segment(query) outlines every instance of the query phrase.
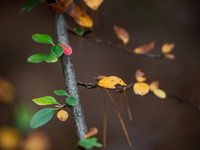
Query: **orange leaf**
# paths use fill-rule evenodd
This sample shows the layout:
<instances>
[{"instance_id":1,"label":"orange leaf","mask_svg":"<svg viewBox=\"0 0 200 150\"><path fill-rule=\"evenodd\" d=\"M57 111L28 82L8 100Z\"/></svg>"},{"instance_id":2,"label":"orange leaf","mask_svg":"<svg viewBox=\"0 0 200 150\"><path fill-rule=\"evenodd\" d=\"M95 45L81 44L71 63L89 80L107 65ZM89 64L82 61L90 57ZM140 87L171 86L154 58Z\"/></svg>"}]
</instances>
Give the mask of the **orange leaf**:
<instances>
[{"instance_id":1,"label":"orange leaf","mask_svg":"<svg viewBox=\"0 0 200 150\"><path fill-rule=\"evenodd\" d=\"M138 82L142 82L146 80L146 78L142 76L144 76L144 73L139 70L137 70L135 76Z\"/></svg>"},{"instance_id":2,"label":"orange leaf","mask_svg":"<svg viewBox=\"0 0 200 150\"><path fill-rule=\"evenodd\" d=\"M89 7L94 10L97 10L99 6L100 6L103 1L104 0L84 0L88 7Z\"/></svg>"},{"instance_id":3,"label":"orange leaf","mask_svg":"<svg viewBox=\"0 0 200 150\"><path fill-rule=\"evenodd\" d=\"M154 50L155 41L151 41L149 44L138 47L133 51L137 54L144 54L149 53L153 48Z\"/></svg>"},{"instance_id":4,"label":"orange leaf","mask_svg":"<svg viewBox=\"0 0 200 150\"><path fill-rule=\"evenodd\" d=\"M136 95L137 94L142 96L148 93L149 91L149 85L145 83L141 82L138 82L133 85L133 89Z\"/></svg>"},{"instance_id":5,"label":"orange leaf","mask_svg":"<svg viewBox=\"0 0 200 150\"><path fill-rule=\"evenodd\" d=\"M152 92L158 97L164 99L166 98L166 94L163 90L159 89L156 89Z\"/></svg>"},{"instance_id":6,"label":"orange leaf","mask_svg":"<svg viewBox=\"0 0 200 150\"><path fill-rule=\"evenodd\" d=\"M89 128L86 134L83 139L90 137L97 134L98 133L98 129L95 127L91 127L93 128Z\"/></svg>"},{"instance_id":7,"label":"orange leaf","mask_svg":"<svg viewBox=\"0 0 200 150\"><path fill-rule=\"evenodd\" d=\"M68 10L71 11L70 8L71 8L73 4L73 0L59 0L59 1L55 3L49 4L49 6L53 12L57 14L61 14L67 12Z\"/></svg>"},{"instance_id":8,"label":"orange leaf","mask_svg":"<svg viewBox=\"0 0 200 150\"><path fill-rule=\"evenodd\" d=\"M172 48L173 49L175 45L174 43L169 44L165 43L162 47L162 53L166 54L167 53L171 52Z\"/></svg>"},{"instance_id":9,"label":"orange leaf","mask_svg":"<svg viewBox=\"0 0 200 150\"><path fill-rule=\"evenodd\" d=\"M15 93L15 89L12 83L9 81L0 77L0 101L2 101L6 103L9 103L14 101Z\"/></svg>"},{"instance_id":10,"label":"orange leaf","mask_svg":"<svg viewBox=\"0 0 200 150\"><path fill-rule=\"evenodd\" d=\"M78 6L74 4L72 8L73 8L69 14L75 21L75 22L84 27L89 27L90 29L93 25L92 19L86 14L85 13L85 12L81 10Z\"/></svg>"},{"instance_id":11,"label":"orange leaf","mask_svg":"<svg viewBox=\"0 0 200 150\"><path fill-rule=\"evenodd\" d=\"M153 91L159 88L159 82L157 81L153 81L155 82L151 82L149 86L151 91Z\"/></svg>"},{"instance_id":12,"label":"orange leaf","mask_svg":"<svg viewBox=\"0 0 200 150\"><path fill-rule=\"evenodd\" d=\"M164 54L164 57L170 59L175 59L175 56L172 54Z\"/></svg>"},{"instance_id":13,"label":"orange leaf","mask_svg":"<svg viewBox=\"0 0 200 150\"><path fill-rule=\"evenodd\" d=\"M117 37L122 40L124 44L127 44L129 40L129 36L128 32L124 29L122 28L117 26L113 26L113 28L115 32Z\"/></svg>"},{"instance_id":14,"label":"orange leaf","mask_svg":"<svg viewBox=\"0 0 200 150\"><path fill-rule=\"evenodd\" d=\"M106 77L102 79L98 82L98 85L101 87L113 89L115 89L115 85L119 84L123 86L127 86L124 82L123 80L118 77L114 76L108 76L110 77Z\"/></svg>"},{"instance_id":15,"label":"orange leaf","mask_svg":"<svg viewBox=\"0 0 200 150\"><path fill-rule=\"evenodd\" d=\"M67 120L69 115L68 114L65 110L61 110L57 113L57 117L60 121L64 121L63 122Z\"/></svg>"}]
</instances>

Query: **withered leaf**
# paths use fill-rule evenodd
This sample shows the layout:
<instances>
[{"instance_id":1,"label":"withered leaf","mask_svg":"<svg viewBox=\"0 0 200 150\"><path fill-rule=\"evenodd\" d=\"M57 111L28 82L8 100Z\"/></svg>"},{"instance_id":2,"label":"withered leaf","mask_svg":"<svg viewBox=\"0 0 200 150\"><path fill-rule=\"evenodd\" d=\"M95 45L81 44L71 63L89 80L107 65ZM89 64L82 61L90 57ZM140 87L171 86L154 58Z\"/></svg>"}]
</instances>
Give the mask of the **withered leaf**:
<instances>
[{"instance_id":1,"label":"withered leaf","mask_svg":"<svg viewBox=\"0 0 200 150\"><path fill-rule=\"evenodd\" d=\"M104 0L84 0L87 6L94 10L97 10L99 6L100 6L103 1Z\"/></svg>"},{"instance_id":2,"label":"withered leaf","mask_svg":"<svg viewBox=\"0 0 200 150\"><path fill-rule=\"evenodd\" d=\"M124 44L127 44L129 40L129 36L128 32L124 29L122 28L117 26L113 26L113 28L115 32L117 37L122 40Z\"/></svg>"},{"instance_id":3,"label":"withered leaf","mask_svg":"<svg viewBox=\"0 0 200 150\"><path fill-rule=\"evenodd\" d=\"M149 44L140 46L141 47L138 47L133 51L137 54L144 54L149 53L153 48L154 50L155 41L151 41Z\"/></svg>"},{"instance_id":4,"label":"withered leaf","mask_svg":"<svg viewBox=\"0 0 200 150\"><path fill-rule=\"evenodd\" d=\"M98 133L98 129L96 127L92 127L90 128L89 128L86 134L83 139L90 137L97 134Z\"/></svg>"},{"instance_id":5,"label":"withered leaf","mask_svg":"<svg viewBox=\"0 0 200 150\"><path fill-rule=\"evenodd\" d=\"M171 54L164 54L164 57L170 59L175 59L175 55Z\"/></svg>"},{"instance_id":6,"label":"withered leaf","mask_svg":"<svg viewBox=\"0 0 200 150\"><path fill-rule=\"evenodd\" d=\"M135 76L138 82L142 82L146 80L146 78L142 76L144 76L144 73L139 70L137 70Z\"/></svg>"},{"instance_id":7,"label":"withered leaf","mask_svg":"<svg viewBox=\"0 0 200 150\"><path fill-rule=\"evenodd\" d=\"M166 54L170 52L171 52L171 51L175 46L175 44L173 43L169 44L165 43L162 47L162 53Z\"/></svg>"},{"instance_id":8,"label":"withered leaf","mask_svg":"<svg viewBox=\"0 0 200 150\"><path fill-rule=\"evenodd\" d=\"M69 12L71 7L72 7L73 3L73 0L60 0L56 3L49 4L49 6L53 12L57 14L61 14L66 12L67 14Z\"/></svg>"},{"instance_id":9,"label":"withered leaf","mask_svg":"<svg viewBox=\"0 0 200 150\"><path fill-rule=\"evenodd\" d=\"M155 81L151 82L149 86L151 91L153 91L159 88L159 82L158 81Z\"/></svg>"},{"instance_id":10,"label":"withered leaf","mask_svg":"<svg viewBox=\"0 0 200 150\"><path fill-rule=\"evenodd\" d=\"M84 27L92 28L91 27L93 26L93 22L91 18L83 11L76 5L74 4L70 13L69 14L74 20L75 22Z\"/></svg>"}]
</instances>

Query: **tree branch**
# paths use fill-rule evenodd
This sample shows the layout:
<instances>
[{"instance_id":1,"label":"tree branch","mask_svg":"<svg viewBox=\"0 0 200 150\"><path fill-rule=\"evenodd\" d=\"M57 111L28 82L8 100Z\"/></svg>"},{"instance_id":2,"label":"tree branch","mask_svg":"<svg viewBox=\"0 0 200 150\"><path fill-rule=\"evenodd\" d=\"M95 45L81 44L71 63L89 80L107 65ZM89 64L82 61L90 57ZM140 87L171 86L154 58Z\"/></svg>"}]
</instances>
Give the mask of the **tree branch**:
<instances>
[{"instance_id":1,"label":"tree branch","mask_svg":"<svg viewBox=\"0 0 200 150\"><path fill-rule=\"evenodd\" d=\"M73 96L77 99L77 103L76 106L72 107L71 108L71 109L75 123L77 132L77 135L80 141L85 135L87 131L87 127L84 114L79 95L77 86L77 82L73 64L72 61L72 57L67 55L63 54L60 58L62 66L63 74L67 90L67 91L69 94L69 95ZM69 45L68 35L67 32L67 24L66 22L63 14L55 14L55 24L56 28L57 38L59 44L67 44Z\"/></svg>"}]
</instances>

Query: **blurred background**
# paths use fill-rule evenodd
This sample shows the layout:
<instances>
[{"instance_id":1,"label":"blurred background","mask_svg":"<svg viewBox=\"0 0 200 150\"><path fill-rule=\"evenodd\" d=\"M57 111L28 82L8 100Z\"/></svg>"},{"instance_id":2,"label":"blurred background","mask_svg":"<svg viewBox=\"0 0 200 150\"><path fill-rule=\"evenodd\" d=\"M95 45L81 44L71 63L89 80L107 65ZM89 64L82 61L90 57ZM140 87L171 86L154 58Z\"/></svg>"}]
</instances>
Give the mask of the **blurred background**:
<instances>
[{"instance_id":1,"label":"blurred background","mask_svg":"<svg viewBox=\"0 0 200 150\"><path fill-rule=\"evenodd\" d=\"M136 70L139 69L145 73L147 83L157 80L160 82L160 86L165 91L179 96L189 100L194 103L200 104L200 73L199 69L200 61L199 57L200 53L199 49L200 31L199 1L191 0L176 1L170 0L142 0L138 1L134 0L119 0L111 1L105 0L102 4L97 12L93 13L95 24L91 37L100 39L123 45L122 41L117 39L112 26L116 25L122 27L128 31L130 35L130 40L126 47L133 48L146 44L153 40L156 41L155 49L151 53L160 54L163 43L175 43L175 47L171 53L177 57L173 60L165 59L151 59L135 55L129 55L117 49L104 45L85 40L73 35L69 35L70 45L74 51L72 55L76 73L78 80L88 82L95 82L93 78L102 75L108 76L113 75L120 77L127 84L136 82L135 75ZM37 43L32 40L31 36L37 33L51 35L56 44L54 20L53 14L45 4L39 4L30 12L24 12L20 14L21 8L30 0L11 1L0 1L1 17L0 32L0 91L1 95L0 106L0 148L4 150L8 148L12 150L22 146L24 150L69 150L76 149L77 139L74 123L70 109L64 109L69 112L69 119L65 122L60 122L55 115L47 124L36 130L31 130L29 126L29 121L33 114L44 107L38 106L31 99L46 96L54 96L60 104L65 98L57 96L53 93L54 90L65 89L64 81L60 62L49 64L43 62L39 64L27 63L27 59L30 55L38 53L49 54L51 47L50 45ZM131 88L126 91L130 106L133 118L132 122L129 121L127 110L120 111L129 134L132 144L131 148L128 144L114 106L108 96L106 95L107 106L108 110L107 133L107 145L106 149L113 150L119 150L123 149L128 150L186 150L190 149L195 150L200 150L200 112L192 107L171 98L161 99L152 94L141 96L136 95ZM96 127L100 130L96 136L101 144L102 143L103 123L103 99L99 88L89 90L83 87L79 87L79 91L87 122L88 127ZM120 108L120 94L110 90L111 94ZM72 18L66 15L66 19L71 27L79 28ZM81 1L75 1L77 5L81 6ZM92 12L88 10L88 15Z\"/></svg>"}]
</instances>

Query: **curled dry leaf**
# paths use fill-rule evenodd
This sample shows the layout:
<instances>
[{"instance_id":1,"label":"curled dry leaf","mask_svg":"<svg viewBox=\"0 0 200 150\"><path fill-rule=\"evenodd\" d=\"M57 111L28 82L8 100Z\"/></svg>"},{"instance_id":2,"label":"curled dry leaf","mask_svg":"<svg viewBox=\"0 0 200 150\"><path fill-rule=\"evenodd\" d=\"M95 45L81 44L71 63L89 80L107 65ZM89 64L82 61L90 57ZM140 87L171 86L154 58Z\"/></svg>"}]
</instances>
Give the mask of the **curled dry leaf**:
<instances>
[{"instance_id":1,"label":"curled dry leaf","mask_svg":"<svg viewBox=\"0 0 200 150\"><path fill-rule=\"evenodd\" d=\"M153 49L154 49L155 43L155 41L151 41L149 44L140 46L141 47L137 47L134 51L134 53L138 54L142 54L140 55L148 53Z\"/></svg>"},{"instance_id":2,"label":"curled dry leaf","mask_svg":"<svg viewBox=\"0 0 200 150\"><path fill-rule=\"evenodd\" d=\"M15 89L12 83L9 81L5 79L0 77L0 101L7 103L13 102L14 101L15 93Z\"/></svg>"},{"instance_id":3,"label":"curled dry leaf","mask_svg":"<svg viewBox=\"0 0 200 150\"><path fill-rule=\"evenodd\" d=\"M175 59L175 56L172 54L164 54L164 57L170 59Z\"/></svg>"},{"instance_id":4,"label":"curled dry leaf","mask_svg":"<svg viewBox=\"0 0 200 150\"><path fill-rule=\"evenodd\" d=\"M146 78L142 76L144 76L144 73L139 70L137 70L135 76L138 82L142 82L146 80Z\"/></svg>"},{"instance_id":5,"label":"curled dry leaf","mask_svg":"<svg viewBox=\"0 0 200 150\"><path fill-rule=\"evenodd\" d=\"M127 86L121 78L114 76L108 76L110 77L106 77L102 79L98 82L98 85L101 87L113 89L115 89L115 85L119 84L123 86Z\"/></svg>"},{"instance_id":6,"label":"curled dry leaf","mask_svg":"<svg viewBox=\"0 0 200 150\"><path fill-rule=\"evenodd\" d=\"M76 5L74 4L70 13L69 14L75 21L75 22L84 27L86 27L91 28L93 26L93 22L91 18L83 11Z\"/></svg>"},{"instance_id":7,"label":"curled dry leaf","mask_svg":"<svg viewBox=\"0 0 200 150\"><path fill-rule=\"evenodd\" d=\"M63 121L63 122L67 120L69 115L67 114L69 113L64 110L60 110L57 114L57 118L61 121Z\"/></svg>"},{"instance_id":8,"label":"curled dry leaf","mask_svg":"<svg viewBox=\"0 0 200 150\"><path fill-rule=\"evenodd\" d=\"M136 95L137 94L143 96L144 95L148 93L149 93L149 85L145 83L141 82L138 82L133 85L133 89Z\"/></svg>"},{"instance_id":9,"label":"curled dry leaf","mask_svg":"<svg viewBox=\"0 0 200 150\"><path fill-rule=\"evenodd\" d=\"M84 0L87 6L94 10L97 10L99 6L100 6L103 1L104 0Z\"/></svg>"},{"instance_id":10,"label":"curled dry leaf","mask_svg":"<svg viewBox=\"0 0 200 150\"><path fill-rule=\"evenodd\" d=\"M14 150L19 149L19 148L21 141L21 137L20 133L16 128L5 126L6 127L1 127L0 130L0 149L5 150Z\"/></svg>"},{"instance_id":11,"label":"curled dry leaf","mask_svg":"<svg viewBox=\"0 0 200 150\"><path fill-rule=\"evenodd\" d=\"M166 94L163 90L159 89L156 89L152 92L158 97L164 99L166 98Z\"/></svg>"},{"instance_id":12,"label":"curled dry leaf","mask_svg":"<svg viewBox=\"0 0 200 150\"><path fill-rule=\"evenodd\" d=\"M153 91L159 88L159 82L158 81L155 81L151 82L149 86L151 91Z\"/></svg>"},{"instance_id":13,"label":"curled dry leaf","mask_svg":"<svg viewBox=\"0 0 200 150\"><path fill-rule=\"evenodd\" d=\"M89 128L86 134L83 139L90 137L97 134L98 133L98 129L96 127L92 127L90 128Z\"/></svg>"},{"instance_id":14,"label":"curled dry leaf","mask_svg":"<svg viewBox=\"0 0 200 150\"><path fill-rule=\"evenodd\" d=\"M71 55L72 53L72 49L69 45L65 44L61 44L61 46L62 46L64 51L62 52L67 55Z\"/></svg>"},{"instance_id":15,"label":"curled dry leaf","mask_svg":"<svg viewBox=\"0 0 200 150\"><path fill-rule=\"evenodd\" d=\"M129 36L128 32L124 29L122 28L117 26L113 26L113 28L115 32L117 37L122 40L124 44L127 44L129 40Z\"/></svg>"},{"instance_id":16,"label":"curled dry leaf","mask_svg":"<svg viewBox=\"0 0 200 150\"><path fill-rule=\"evenodd\" d=\"M95 79L99 80L98 81L106 77L106 76L101 75L95 78Z\"/></svg>"},{"instance_id":17,"label":"curled dry leaf","mask_svg":"<svg viewBox=\"0 0 200 150\"><path fill-rule=\"evenodd\" d=\"M172 52L170 51L174 48L175 44L173 43L169 44L165 43L164 45L163 43L162 49L162 53L166 54L170 52Z\"/></svg>"},{"instance_id":18,"label":"curled dry leaf","mask_svg":"<svg viewBox=\"0 0 200 150\"><path fill-rule=\"evenodd\" d=\"M73 0L59 0L59 1L55 3L49 4L49 6L53 12L57 14L61 14L67 12L69 12L71 7L72 7L73 3Z\"/></svg>"}]
</instances>

